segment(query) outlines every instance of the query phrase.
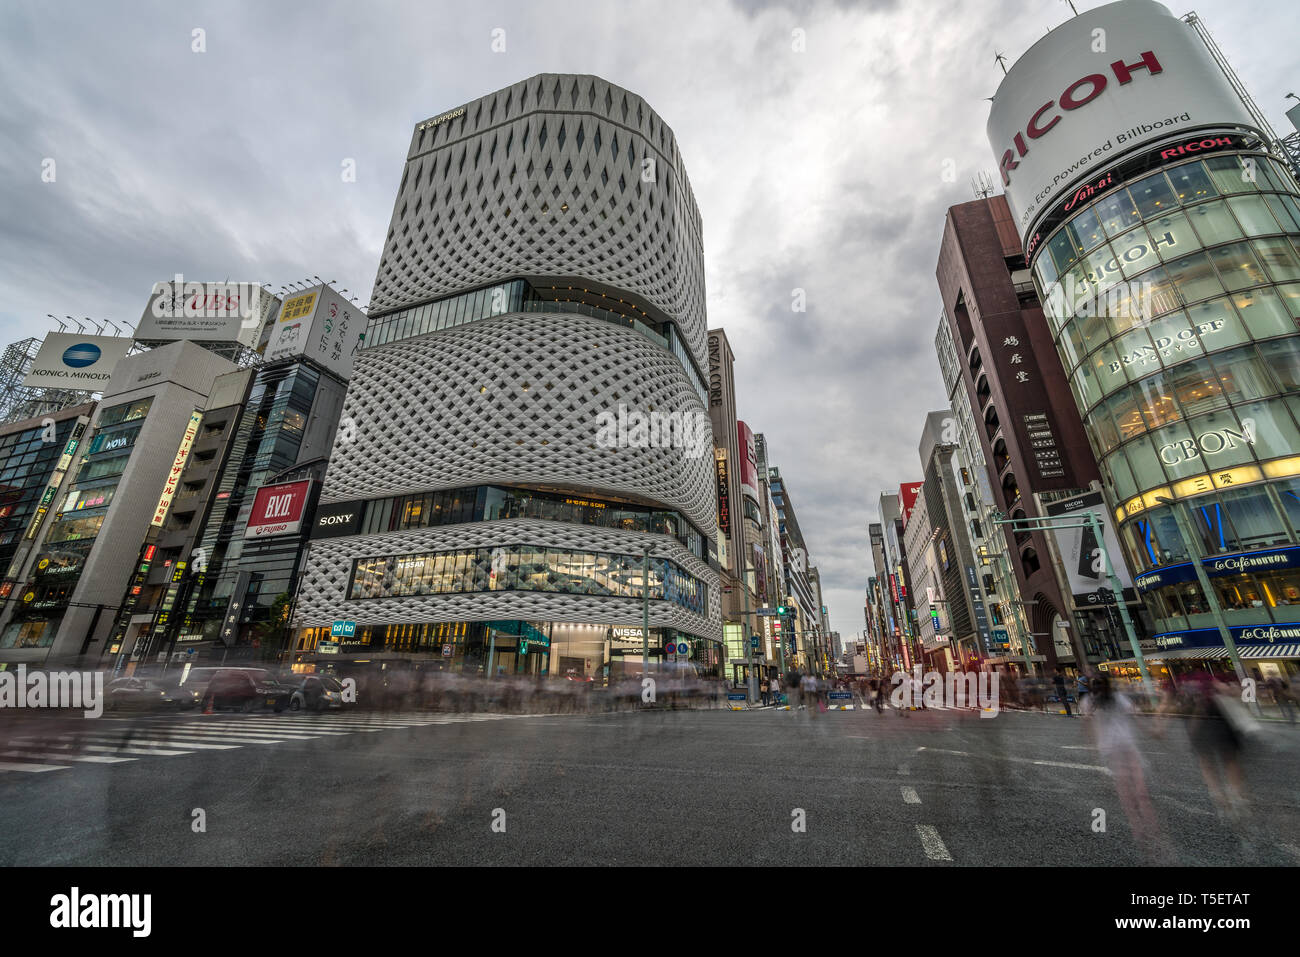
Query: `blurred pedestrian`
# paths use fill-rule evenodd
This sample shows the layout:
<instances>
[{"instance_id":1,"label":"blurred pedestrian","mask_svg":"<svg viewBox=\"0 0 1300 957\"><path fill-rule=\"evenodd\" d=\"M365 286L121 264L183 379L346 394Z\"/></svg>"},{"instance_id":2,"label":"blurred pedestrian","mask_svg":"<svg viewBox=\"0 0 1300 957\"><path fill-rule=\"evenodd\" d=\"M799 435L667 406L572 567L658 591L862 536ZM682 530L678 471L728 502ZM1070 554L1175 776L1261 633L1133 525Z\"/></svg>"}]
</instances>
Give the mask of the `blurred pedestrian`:
<instances>
[{"instance_id":1,"label":"blurred pedestrian","mask_svg":"<svg viewBox=\"0 0 1300 957\"><path fill-rule=\"evenodd\" d=\"M815 718L820 704L817 694L818 680L810 673L805 673L801 681L801 697L810 716Z\"/></svg>"},{"instance_id":2,"label":"blurred pedestrian","mask_svg":"<svg viewBox=\"0 0 1300 957\"><path fill-rule=\"evenodd\" d=\"M887 690L887 683L885 677L879 677L873 680L873 686L875 689L875 708L878 714L882 714Z\"/></svg>"},{"instance_id":3,"label":"blurred pedestrian","mask_svg":"<svg viewBox=\"0 0 1300 957\"><path fill-rule=\"evenodd\" d=\"M1090 683L1088 676L1081 670L1076 679L1076 702L1078 703L1080 712L1083 713L1083 707L1085 696L1089 693Z\"/></svg>"},{"instance_id":4,"label":"blurred pedestrian","mask_svg":"<svg viewBox=\"0 0 1300 957\"><path fill-rule=\"evenodd\" d=\"M1241 702L1232 698L1227 686L1211 675L1206 675L1197 680L1183 685L1191 694L1191 713L1193 718L1188 727L1190 741L1211 799L1219 813L1233 822L1239 822L1247 810L1241 755L1245 743L1242 719L1229 711Z\"/></svg>"},{"instance_id":5,"label":"blurred pedestrian","mask_svg":"<svg viewBox=\"0 0 1300 957\"><path fill-rule=\"evenodd\" d=\"M765 707L769 706L770 702L770 686L768 678L763 677L760 682L761 704Z\"/></svg>"},{"instance_id":6,"label":"blurred pedestrian","mask_svg":"<svg viewBox=\"0 0 1300 957\"><path fill-rule=\"evenodd\" d=\"M1135 840L1142 848L1150 863L1159 863L1162 854L1158 822L1145 781L1143 762L1138 748L1135 719L1136 708L1127 697L1112 690L1108 676L1096 676L1091 679L1089 697L1081 704L1080 713L1089 718L1087 725L1101 757L1111 772L1119 798Z\"/></svg>"},{"instance_id":7,"label":"blurred pedestrian","mask_svg":"<svg viewBox=\"0 0 1300 957\"><path fill-rule=\"evenodd\" d=\"M1291 691L1289 683L1276 674L1269 677L1265 683L1271 694L1275 704L1279 707L1279 712L1287 718L1289 724L1294 725L1296 720L1292 707Z\"/></svg>"},{"instance_id":8,"label":"blurred pedestrian","mask_svg":"<svg viewBox=\"0 0 1300 957\"><path fill-rule=\"evenodd\" d=\"M1053 683L1054 687L1067 716L1072 716L1072 713L1066 688L1065 678L1063 672L1058 668L1053 678Z\"/></svg>"}]
</instances>

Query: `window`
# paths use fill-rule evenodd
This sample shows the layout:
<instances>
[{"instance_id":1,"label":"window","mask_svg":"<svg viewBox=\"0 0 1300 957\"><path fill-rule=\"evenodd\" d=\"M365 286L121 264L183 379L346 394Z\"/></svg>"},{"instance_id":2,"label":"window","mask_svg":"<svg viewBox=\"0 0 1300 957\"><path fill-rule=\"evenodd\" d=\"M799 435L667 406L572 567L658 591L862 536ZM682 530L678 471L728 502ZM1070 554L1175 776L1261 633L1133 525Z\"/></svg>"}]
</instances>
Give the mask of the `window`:
<instances>
[{"instance_id":1,"label":"window","mask_svg":"<svg viewBox=\"0 0 1300 957\"><path fill-rule=\"evenodd\" d=\"M1230 198L1226 200L1246 234L1252 236L1266 235L1279 232L1279 227L1262 196L1253 195Z\"/></svg>"},{"instance_id":2,"label":"window","mask_svg":"<svg viewBox=\"0 0 1300 957\"><path fill-rule=\"evenodd\" d=\"M1215 189L1208 174L1198 161L1167 170L1169 179L1180 202L1186 204L1215 195Z\"/></svg>"},{"instance_id":3,"label":"window","mask_svg":"<svg viewBox=\"0 0 1300 957\"><path fill-rule=\"evenodd\" d=\"M1225 288L1231 291L1262 284L1267 281L1266 275L1253 253L1250 244L1243 242L1210 250L1209 253L1222 278Z\"/></svg>"},{"instance_id":4,"label":"window","mask_svg":"<svg viewBox=\"0 0 1300 957\"><path fill-rule=\"evenodd\" d=\"M1215 245L1240 239L1243 234L1235 219L1230 213L1225 202L1220 201L1201 204L1187 211L1187 215L1204 245Z\"/></svg>"},{"instance_id":5,"label":"window","mask_svg":"<svg viewBox=\"0 0 1300 957\"><path fill-rule=\"evenodd\" d=\"M1177 199L1162 173L1157 173L1130 186L1129 191L1143 219L1147 219L1166 211L1177 204Z\"/></svg>"},{"instance_id":6,"label":"window","mask_svg":"<svg viewBox=\"0 0 1300 957\"><path fill-rule=\"evenodd\" d=\"M1169 277L1185 302L1190 303L1221 294L1223 288L1210 262L1208 255L1204 253L1198 253L1194 255L1170 261L1166 266Z\"/></svg>"}]
</instances>

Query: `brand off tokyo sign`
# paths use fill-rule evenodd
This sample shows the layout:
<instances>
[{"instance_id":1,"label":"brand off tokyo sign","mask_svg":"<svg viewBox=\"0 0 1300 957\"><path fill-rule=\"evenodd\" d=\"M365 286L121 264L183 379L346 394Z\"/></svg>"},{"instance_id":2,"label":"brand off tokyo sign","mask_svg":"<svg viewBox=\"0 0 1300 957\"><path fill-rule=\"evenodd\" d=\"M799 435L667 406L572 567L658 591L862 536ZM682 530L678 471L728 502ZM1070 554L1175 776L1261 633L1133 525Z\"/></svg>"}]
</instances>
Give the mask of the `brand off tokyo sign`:
<instances>
[{"instance_id":1,"label":"brand off tokyo sign","mask_svg":"<svg viewBox=\"0 0 1300 957\"><path fill-rule=\"evenodd\" d=\"M1035 220L1071 192L1073 185L1102 173L1100 168L1169 136L1183 136L1195 129L1239 127L1254 130L1256 125L1193 29L1153 0L1125 0L1094 9L1067 21L1031 47L1010 70L997 91L986 128L1009 203L1022 237L1032 234Z\"/></svg>"}]
</instances>

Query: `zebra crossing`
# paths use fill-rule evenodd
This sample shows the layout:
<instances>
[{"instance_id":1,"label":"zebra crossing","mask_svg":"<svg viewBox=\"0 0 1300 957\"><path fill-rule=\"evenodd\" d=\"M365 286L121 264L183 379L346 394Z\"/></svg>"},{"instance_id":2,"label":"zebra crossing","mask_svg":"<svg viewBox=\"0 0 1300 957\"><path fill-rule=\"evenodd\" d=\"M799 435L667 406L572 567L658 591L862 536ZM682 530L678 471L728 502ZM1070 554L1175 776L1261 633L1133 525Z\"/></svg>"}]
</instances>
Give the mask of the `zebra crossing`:
<instances>
[{"instance_id":1,"label":"zebra crossing","mask_svg":"<svg viewBox=\"0 0 1300 957\"><path fill-rule=\"evenodd\" d=\"M313 715L254 713L250 714L169 716L160 718L112 716L86 722L85 729L55 734L30 733L0 739L0 776L68 770L79 765L114 765L132 762L148 757L175 757L206 751L228 751L259 745L271 745L402 729L498 720L531 716L508 714L327 714Z\"/></svg>"}]
</instances>

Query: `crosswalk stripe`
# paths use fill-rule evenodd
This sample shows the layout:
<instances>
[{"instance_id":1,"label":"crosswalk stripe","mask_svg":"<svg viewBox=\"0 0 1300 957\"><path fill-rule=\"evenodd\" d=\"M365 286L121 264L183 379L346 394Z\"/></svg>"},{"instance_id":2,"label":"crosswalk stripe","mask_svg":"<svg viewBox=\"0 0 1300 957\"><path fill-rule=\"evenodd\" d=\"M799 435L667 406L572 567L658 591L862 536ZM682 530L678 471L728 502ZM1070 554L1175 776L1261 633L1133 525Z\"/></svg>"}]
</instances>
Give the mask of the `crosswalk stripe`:
<instances>
[{"instance_id":1,"label":"crosswalk stripe","mask_svg":"<svg viewBox=\"0 0 1300 957\"><path fill-rule=\"evenodd\" d=\"M921 800L918 794L914 788L905 786L901 788L902 797L905 803L910 804L920 804Z\"/></svg>"},{"instance_id":2,"label":"crosswalk stripe","mask_svg":"<svg viewBox=\"0 0 1300 957\"><path fill-rule=\"evenodd\" d=\"M268 739L287 739L310 740L314 735L291 732L250 730L203 728L177 728L173 729L165 729L164 733L208 737L231 738L239 738L251 740Z\"/></svg>"},{"instance_id":3,"label":"crosswalk stripe","mask_svg":"<svg viewBox=\"0 0 1300 957\"><path fill-rule=\"evenodd\" d=\"M324 714L317 716L288 716L259 712L237 716L172 715L153 720L139 716L109 715L85 732L64 732L50 736L31 734L20 736L6 743L13 750L0 752L0 756L23 759L19 761L0 761L0 771L38 772L68 769L68 765L35 763L39 761L58 760L88 764L117 764L139 760L122 755L155 756L176 756L192 754L197 750L235 750L248 745L306 741L357 734L508 719L553 716L542 714L461 714L443 713L403 716L396 715Z\"/></svg>"},{"instance_id":4,"label":"crosswalk stripe","mask_svg":"<svg viewBox=\"0 0 1300 957\"><path fill-rule=\"evenodd\" d=\"M188 750L177 750L158 748L114 747L103 745L84 744L80 746L85 750L96 751L108 751L117 753L145 755L168 756L186 755L194 753Z\"/></svg>"},{"instance_id":5,"label":"crosswalk stripe","mask_svg":"<svg viewBox=\"0 0 1300 957\"><path fill-rule=\"evenodd\" d=\"M181 745L187 748L194 748L216 750L227 750L238 749L240 745L210 742L184 741L156 739L132 739L128 742L121 742L102 736L90 736L86 739L96 743L107 744L129 744L134 746L145 745L156 745L165 747Z\"/></svg>"},{"instance_id":6,"label":"crosswalk stripe","mask_svg":"<svg viewBox=\"0 0 1300 957\"><path fill-rule=\"evenodd\" d=\"M37 752L18 750L0 752L0 756L38 760L46 760L51 759L72 761L86 763L99 763L106 764L123 763L138 760L134 758L99 755L80 755L68 753Z\"/></svg>"}]
</instances>

